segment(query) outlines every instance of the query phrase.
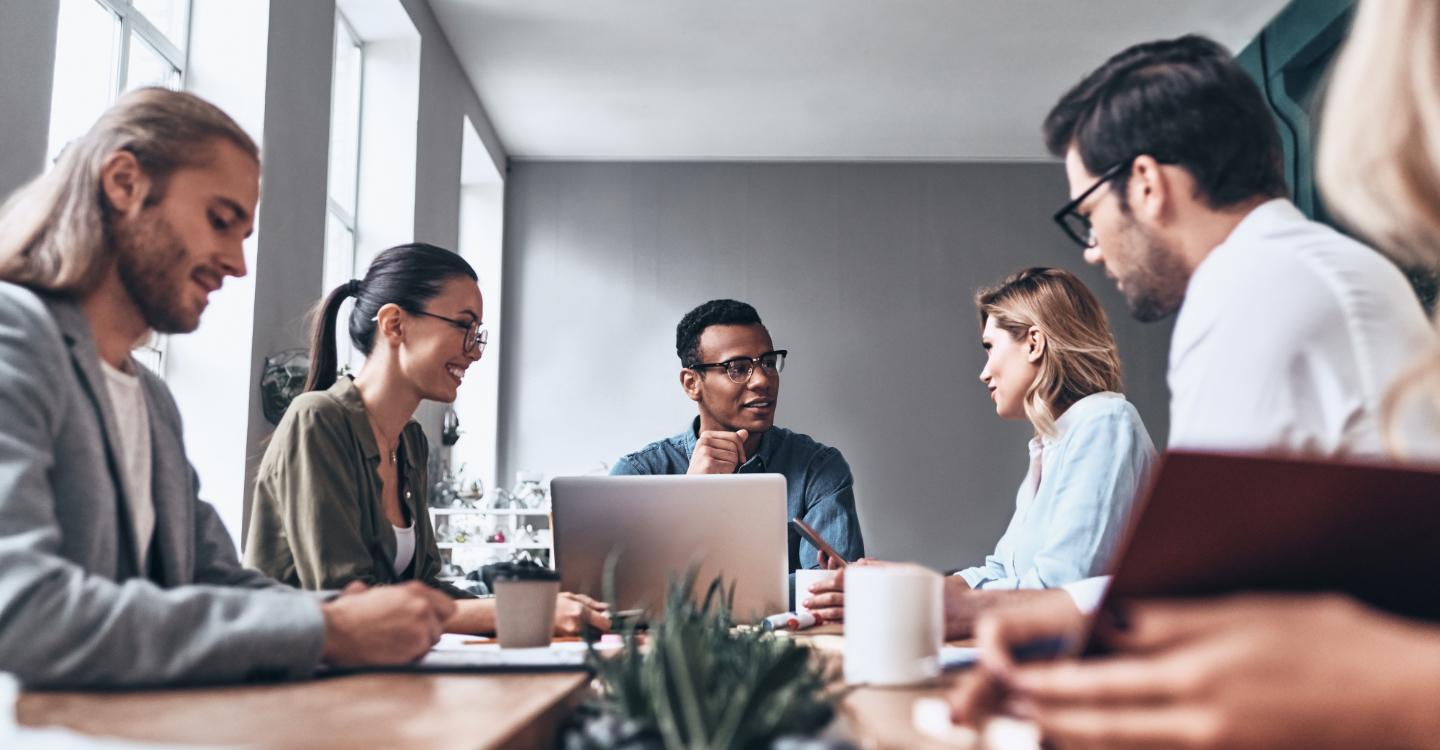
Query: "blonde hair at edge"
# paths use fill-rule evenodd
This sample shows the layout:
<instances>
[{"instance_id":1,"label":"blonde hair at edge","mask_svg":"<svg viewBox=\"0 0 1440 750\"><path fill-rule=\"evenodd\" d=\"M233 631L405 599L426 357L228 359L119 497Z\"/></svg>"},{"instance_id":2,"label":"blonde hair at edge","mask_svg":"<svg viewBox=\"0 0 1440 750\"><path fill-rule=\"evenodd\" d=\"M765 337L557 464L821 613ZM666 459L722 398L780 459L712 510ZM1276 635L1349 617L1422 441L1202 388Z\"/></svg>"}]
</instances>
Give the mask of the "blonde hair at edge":
<instances>
[{"instance_id":1,"label":"blonde hair at edge","mask_svg":"<svg viewBox=\"0 0 1440 750\"><path fill-rule=\"evenodd\" d=\"M1032 325L1045 333L1046 341L1039 372L1023 399L1026 413L1039 435L1056 438L1055 419L1077 401L1089 395L1104 391L1121 392L1121 365L1115 340L1109 329L1107 316L1092 292L1072 273L1060 269L1031 268L1014 273L999 284L979 291L975 298L982 332L988 319L993 318L997 328L1007 331L1017 342L1025 337Z\"/></svg>"},{"instance_id":2,"label":"blonde hair at edge","mask_svg":"<svg viewBox=\"0 0 1440 750\"><path fill-rule=\"evenodd\" d=\"M1331 213L1402 264L1440 268L1440 4L1432 0L1362 0L1353 27L1337 61L1325 99L1317 164L1318 181ZM1401 419L1402 407L1419 399L1440 413L1440 347L1425 353L1395 380L1381 407L1388 447L1394 454L1404 454Z\"/></svg>"},{"instance_id":3,"label":"blonde hair at edge","mask_svg":"<svg viewBox=\"0 0 1440 750\"><path fill-rule=\"evenodd\" d=\"M108 207L101 194L100 171L107 159L120 150L131 152L152 181L152 194L145 199L148 206L163 200L167 180L177 169L204 163L216 138L230 141L258 161L258 149L251 138L229 117L213 105L191 94L158 88L143 88L123 95L85 135L65 146L52 170L16 191L0 209L0 279L39 290L81 296L93 289L102 277L110 259L106 224Z\"/></svg>"}]
</instances>

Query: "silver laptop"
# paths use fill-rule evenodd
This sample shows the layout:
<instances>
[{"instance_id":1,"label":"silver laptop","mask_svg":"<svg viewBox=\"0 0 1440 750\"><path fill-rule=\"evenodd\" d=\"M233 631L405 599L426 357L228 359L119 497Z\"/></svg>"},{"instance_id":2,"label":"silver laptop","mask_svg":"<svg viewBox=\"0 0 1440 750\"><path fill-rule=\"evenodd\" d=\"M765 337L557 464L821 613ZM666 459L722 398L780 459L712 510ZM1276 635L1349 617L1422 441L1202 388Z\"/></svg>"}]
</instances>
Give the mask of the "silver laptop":
<instances>
[{"instance_id":1,"label":"silver laptop","mask_svg":"<svg viewBox=\"0 0 1440 750\"><path fill-rule=\"evenodd\" d=\"M557 568L562 576L562 589L602 599L602 572L611 549L621 548L616 574L617 603L622 610L643 609L652 615L663 612L667 574L682 576L693 559L702 555L695 595L703 596L716 574L723 573L727 589L735 583L734 614L737 622L748 622L752 615L766 616L788 610L787 506L785 477L777 474L562 477L552 480L553 534Z\"/></svg>"}]
</instances>

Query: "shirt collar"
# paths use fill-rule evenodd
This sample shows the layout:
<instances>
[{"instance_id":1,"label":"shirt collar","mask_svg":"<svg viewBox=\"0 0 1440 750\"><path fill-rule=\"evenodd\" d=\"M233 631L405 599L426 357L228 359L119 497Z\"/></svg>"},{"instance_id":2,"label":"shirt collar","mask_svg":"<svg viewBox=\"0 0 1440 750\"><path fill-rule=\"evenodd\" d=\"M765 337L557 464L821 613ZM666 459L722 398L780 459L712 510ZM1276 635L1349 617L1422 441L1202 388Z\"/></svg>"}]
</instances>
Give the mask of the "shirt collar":
<instances>
[{"instance_id":1,"label":"shirt collar","mask_svg":"<svg viewBox=\"0 0 1440 750\"><path fill-rule=\"evenodd\" d=\"M1080 419L1079 415L1091 406L1099 402L1114 399L1126 400L1122 394L1108 391L1102 391L1085 396L1070 406L1055 422L1055 437L1038 437L1032 440L1032 447L1037 439L1044 446L1052 446L1061 442L1074 424Z\"/></svg>"},{"instance_id":2,"label":"shirt collar","mask_svg":"<svg viewBox=\"0 0 1440 750\"><path fill-rule=\"evenodd\" d=\"M379 459L380 453L362 398L351 377L346 374L336 378L336 383L328 389L327 393L344 407L349 415L352 427L359 439L367 459Z\"/></svg>"},{"instance_id":3,"label":"shirt collar","mask_svg":"<svg viewBox=\"0 0 1440 750\"><path fill-rule=\"evenodd\" d=\"M1262 238L1271 233L1279 226L1297 221L1302 222L1308 221L1302 212L1286 198L1275 198L1256 206L1235 226L1225 240L1207 255L1206 260L1217 252L1224 248L1242 245Z\"/></svg>"}]
</instances>

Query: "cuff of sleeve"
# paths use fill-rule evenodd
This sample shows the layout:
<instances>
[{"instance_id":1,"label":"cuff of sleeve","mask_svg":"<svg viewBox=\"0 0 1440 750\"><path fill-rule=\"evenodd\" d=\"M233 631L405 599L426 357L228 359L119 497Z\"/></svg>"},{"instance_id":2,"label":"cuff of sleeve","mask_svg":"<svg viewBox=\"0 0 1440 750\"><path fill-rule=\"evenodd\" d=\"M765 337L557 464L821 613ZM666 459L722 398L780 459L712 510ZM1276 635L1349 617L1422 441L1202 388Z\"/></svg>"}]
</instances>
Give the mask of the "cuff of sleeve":
<instances>
[{"instance_id":1,"label":"cuff of sleeve","mask_svg":"<svg viewBox=\"0 0 1440 750\"><path fill-rule=\"evenodd\" d=\"M985 575L983 569L973 568L957 571L954 575L963 578L972 589L979 589L984 587L987 582L994 580Z\"/></svg>"},{"instance_id":2,"label":"cuff of sleeve","mask_svg":"<svg viewBox=\"0 0 1440 750\"><path fill-rule=\"evenodd\" d=\"M1068 593L1081 613L1085 615L1090 615L1099 607L1105 596L1113 576L1100 576L1081 580L1064 586L1064 590Z\"/></svg>"}]
</instances>

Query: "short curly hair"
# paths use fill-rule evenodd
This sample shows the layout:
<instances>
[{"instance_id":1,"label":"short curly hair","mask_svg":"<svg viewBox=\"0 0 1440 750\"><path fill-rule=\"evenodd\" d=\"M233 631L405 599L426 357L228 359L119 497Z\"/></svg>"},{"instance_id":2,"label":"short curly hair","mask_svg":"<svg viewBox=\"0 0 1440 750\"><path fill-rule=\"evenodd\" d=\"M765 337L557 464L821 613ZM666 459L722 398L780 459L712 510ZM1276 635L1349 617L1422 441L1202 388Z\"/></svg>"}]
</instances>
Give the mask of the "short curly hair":
<instances>
[{"instance_id":1,"label":"short curly hair","mask_svg":"<svg viewBox=\"0 0 1440 750\"><path fill-rule=\"evenodd\" d=\"M711 326L722 325L763 325L756 309L749 304L729 299L718 299L704 303L687 313L678 324L676 331L676 349L683 368L689 369L701 363L699 357L699 341L705 329Z\"/></svg>"}]
</instances>

